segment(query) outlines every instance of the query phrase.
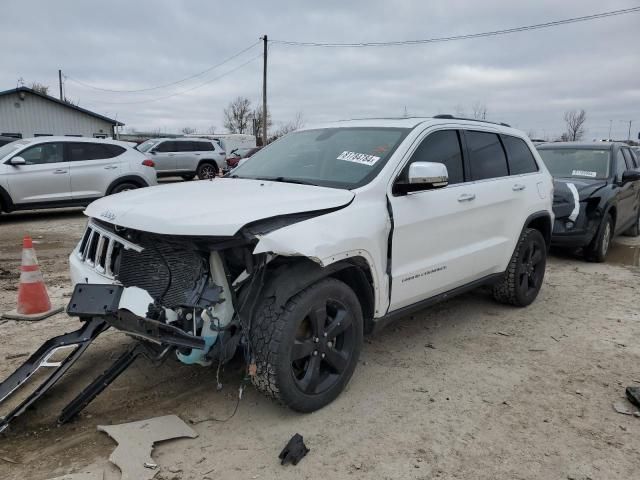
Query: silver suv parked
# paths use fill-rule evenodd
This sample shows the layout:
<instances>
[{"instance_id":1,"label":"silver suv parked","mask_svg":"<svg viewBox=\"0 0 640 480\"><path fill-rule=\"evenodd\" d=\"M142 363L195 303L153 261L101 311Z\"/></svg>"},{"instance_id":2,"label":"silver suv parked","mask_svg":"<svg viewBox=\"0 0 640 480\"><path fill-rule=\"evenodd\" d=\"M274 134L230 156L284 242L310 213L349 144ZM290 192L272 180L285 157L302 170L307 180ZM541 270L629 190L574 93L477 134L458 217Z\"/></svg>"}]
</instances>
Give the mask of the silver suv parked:
<instances>
[{"instance_id":1,"label":"silver suv parked","mask_svg":"<svg viewBox=\"0 0 640 480\"><path fill-rule=\"evenodd\" d=\"M84 206L103 196L157 184L156 174L153 168L153 162L144 155L122 142L89 138L56 137L50 136L15 141L0 147L0 211L9 212L15 210L76 206Z\"/></svg>"},{"instance_id":2,"label":"silver suv parked","mask_svg":"<svg viewBox=\"0 0 640 480\"><path fill-rule=\"evenodd\" d=\"M148 140L137 147L139 151L150 154L154 162L158 176L180 176L187 180L193 179L196 175L201 179L214 179L225 167L226 153L219 144L210 139L188 138L160 138Z\"/></svg>"}]
</instances>

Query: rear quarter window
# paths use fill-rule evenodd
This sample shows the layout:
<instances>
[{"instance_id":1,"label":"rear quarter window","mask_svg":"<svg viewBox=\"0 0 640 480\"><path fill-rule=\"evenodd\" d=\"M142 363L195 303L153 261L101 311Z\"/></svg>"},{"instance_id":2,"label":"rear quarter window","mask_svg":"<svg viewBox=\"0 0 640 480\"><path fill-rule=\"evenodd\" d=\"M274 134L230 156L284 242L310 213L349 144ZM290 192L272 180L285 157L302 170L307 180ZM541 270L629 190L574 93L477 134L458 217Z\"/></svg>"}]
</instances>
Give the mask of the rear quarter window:
<instances>
[{"instance_id":1,"label":"rear quarter window","mask_svg":"<svg viewBox=\"0 0 640 480\"><path fill-rule=\"evenodd\" d=\"M510 175L517 175L536 172L538 171L538 167L536 163L535 158L532 153L526 142L520 138L507 135L503 135L502 138L507 154Z\"/></svg>"},{"instance_id":2,"label":"rear quarter window","mask_svg":"<svg viewBox=\"0 0 640 480\"><path fill-rule=\"evenodd\" d=\"M194 144L194 151L214 151L214 147L212 143L210 142L202 141L198 141L200 142L193 142Z\"/></svg>"}]
</instances>

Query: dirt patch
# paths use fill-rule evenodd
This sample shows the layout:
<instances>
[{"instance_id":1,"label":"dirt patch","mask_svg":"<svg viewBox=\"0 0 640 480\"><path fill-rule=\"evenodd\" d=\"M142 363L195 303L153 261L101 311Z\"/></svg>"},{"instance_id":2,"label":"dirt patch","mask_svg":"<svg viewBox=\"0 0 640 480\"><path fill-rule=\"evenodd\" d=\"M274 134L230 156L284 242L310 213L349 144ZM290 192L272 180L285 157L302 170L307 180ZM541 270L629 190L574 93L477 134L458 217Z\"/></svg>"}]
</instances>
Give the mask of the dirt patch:
<instances>
[{"instance_id":1,"label":"dirt patch","mask_svg":"<svg viewBox=\"0 0 640 480\"><path fill-rule=\"evenodd\" d=\"M640 384L640 315L637 309L640 269L632 265L590 264L570 255L551 257L542 293L530 308L518 309L496 305L484 291L473 292L402 320L366 341L360 364L346 391L332 404L318 412L304 416L275 405L248 387L234 417L226 422L210 421L192 426L200 436L159 445L152 455L161 468L157 478L286 478L500 479L583 478L634 479L640 468L640 419L616 413L611 404L624 398L624 386ZM20 463L0 462L0 479L39 479L103 468L116 445L95 427L177 413L183 420L230 416L236 404L242 364L234 361L223 372L224 389L216 391L215 369L185 366L171 360L159 369L140 359L72 424L56 428L55 420L62 407L132 342L117 332L107 331L41 404L18 419L0 442L0 456ZM82 233L86 219L79 212L0 217L0 266L11 274L0 273L0 309L13 308L21 237L26 230L37 238L36 248L51 296L63 303L70 290L66 258ZM10 356L34 351L48 337L77 328L77 321L60 314L36 325L10 322L0 325L0 377L4 378L25 359ZM295 432L302 434L310 451L297 467L281 467L277 456ZM639 240L623 238L616 247L639 248ZM105 479L118 478L117 471L108 470Z\"/></svg>"}]
</instances>

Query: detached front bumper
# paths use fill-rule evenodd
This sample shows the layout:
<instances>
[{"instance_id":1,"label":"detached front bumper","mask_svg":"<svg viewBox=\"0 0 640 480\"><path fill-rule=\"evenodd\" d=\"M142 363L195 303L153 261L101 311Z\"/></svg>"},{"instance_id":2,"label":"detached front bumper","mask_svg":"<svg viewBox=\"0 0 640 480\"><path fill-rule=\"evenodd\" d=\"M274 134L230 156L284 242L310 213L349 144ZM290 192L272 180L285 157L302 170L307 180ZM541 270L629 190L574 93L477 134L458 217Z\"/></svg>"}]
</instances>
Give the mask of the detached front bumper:
<instances>
[{"instance_id":1,"label":"detached front bumper","mask_svg":"<svg viewBox=\"0 0 640 480\"><path fill-rule=\"evenodd\" d=\"M150 319L140 315L149 305L151 298L142 290L135 287L127 288L119 285L97 284L76 284L66 312L71 316L94 319L98 318L102 319L114 328L137 338L161 345L202 350L206 347L204 338L191 335L176 327L156 320Z\"/></svg>"}]
</instances>

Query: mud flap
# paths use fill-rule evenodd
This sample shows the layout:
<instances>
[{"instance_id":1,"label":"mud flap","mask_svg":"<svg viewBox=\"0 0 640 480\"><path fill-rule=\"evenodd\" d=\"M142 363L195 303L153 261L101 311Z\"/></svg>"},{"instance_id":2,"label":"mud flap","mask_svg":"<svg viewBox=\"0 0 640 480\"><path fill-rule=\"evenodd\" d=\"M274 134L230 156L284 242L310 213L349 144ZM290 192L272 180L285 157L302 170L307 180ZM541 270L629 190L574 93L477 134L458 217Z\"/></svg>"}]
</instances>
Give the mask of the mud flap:
<instances>
[{"instance_id":1,"label":"mud flap","mask_svg":"<svg viewBox=\"0 0 640 480\"><path fill-rule=\"evenodd\" d=\"M91 343L102 333L109 328L109 324L101 318L94 318L84 322L83 326L78 330L49 339L22 365L0 385L0 405L21 387L41 368L55 368L52 374L30 395L8 414L0 419L0 432L4 431L13 419L20 415L44 395L66 372L84 352ZM53 355L57 352L66 349L72 350L61 362L49 362Z\"/></svg>"}]
</instances>

